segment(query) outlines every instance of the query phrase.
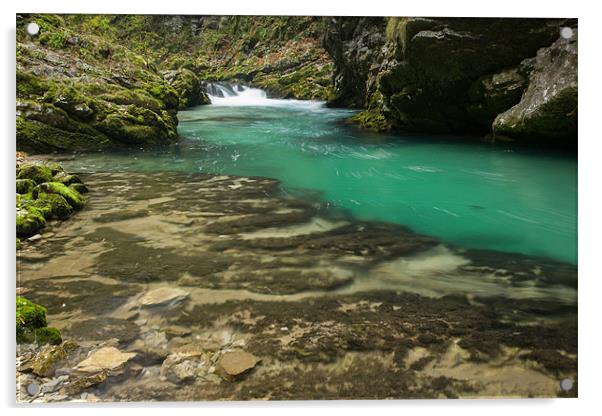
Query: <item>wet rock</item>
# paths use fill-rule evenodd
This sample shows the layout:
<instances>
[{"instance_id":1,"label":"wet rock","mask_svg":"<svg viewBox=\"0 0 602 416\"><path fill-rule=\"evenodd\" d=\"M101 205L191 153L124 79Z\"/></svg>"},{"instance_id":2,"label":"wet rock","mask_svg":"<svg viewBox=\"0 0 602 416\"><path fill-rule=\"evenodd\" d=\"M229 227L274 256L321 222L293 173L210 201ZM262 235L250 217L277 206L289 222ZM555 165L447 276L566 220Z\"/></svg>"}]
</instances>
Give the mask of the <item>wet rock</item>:
<instances>
[{"instance_id":1,"label":"wet rock","mask_svg":"<svg viewBox=\"0 0 602 416\"><path fill-rule=\"evenodd\" d=\"M106 317L102 317L97 319L90 319L74 323L65 331L71 336L78 339L87 340L107 340L113 338L118 339L121 344L126 344L134 340L139 335L139 327L134 323L128 320Z\"/></svg>"},{"instance_id":2,"label":"wet rock","mask_svg":"<svg viewBox=\"0 0 602 416\"><path fill-rule=\"evenodd\" d=\"M16 301L16 309L17 331L26 328L40 328L46 326L47 323L46 318L46 309L40 305L34 303L23 297L18 297Z\"/></svg>"},{"instance_id":3,"label":"wet rock","mask_svg":"<svg viewBox=\"0 0 602 416\"><path fill-rule=\"evenodd\" d=\"M192 331L190 329L178 326L172 325L165 328L163 328L163 332L165 333L168 338L183 337L190 335Z\"/></svg>"},{"instance_id":4,"label":"wet rock","mask_svg":"<svg viewBox=\"0 0 602 416\"><path fill-rule=\"evenodd\" d=\"M152 290L148 292L140 298L140 303L142 306L149 307L169 304L172 305L177 303L185 299L189 296L189 292L178 288L165 287Z\"/></svg>"},{"instance_id":5,"label":"wet rock","mask_svg":"<svg viewBox=\"0 0 602 416\"><path fill-rule=\"evenodd\" d=\"M21 208L17 207L16 218L16 232L18 237L26 237L31 236L39 232L46 224L46 220L42 212L36 207L31 206L26 208Z\"/></svg>"},{"instance_id":6,"label":"wet rock","mask_svg":"<svg viewBox=\"0 0 602 416\"><path fill-rule=\"evenodd\" d=\"M228 351L223 354L218 362L218 369L223 378L229 380L234 380L239 378L253 369L258 364L260 360L252 354L242 351Z\"/></svg>"},{"instance_id":7,"label":"wet rock","mask_svg":"<svg viewBox=\"0 0 602 416\"><path fill-rule=\"evenodd\" d=\"M141 338L135 341L133 345L130 348L134 351L138 352L141 356L142 363L145 365L151 365L162 362L168 355L169 351L167 348L168 343L167 338L164 332L156 331L153 330L146 333L142 334Z\"/></svg>"},{"instance_id":8,"label":"wet rock","mask_svg":"<svg viewBox=\"0 0 602 416\"><path fill-rule=\"evenodd\" d=\"M61 171L54 175L53 179L56 181L68 186L69 186L76 183L82 184L82 182L80 178L75 175L69 174L63 171Z\"/></svg>"},{"instance_id":9,"label":"wet rock","mask_svg":"<svg viewBox=\"0 0 602 416\"><path fill-rule=\"evenodd\" d=\"M201 82L194 72L186 68L181 68L177 70L165 71L164 70L163 75L169 84L174 87L178 94L179 98L179 109L182 110L196 105L209 104L209 98L202 88Z\"/></svg>"},{"instance_id":10,"label":"wet rock","mask_svg":"<svg viewBox=\"0 0 602 416\"><path fill-rule=\"evenodd\" d=\"M577 92L578 88L577 73L578 48L577 43L577 29L575 28L571 39L560 38L550 46L539 50L532 64L529 79L529 85L518 104L498 115L493 123L493 131L496 136L506 136L514 138L536 140L572 140L576 145L577 133Z\"/></svg>"},{"instance_id":11,"label":"wet rock","mask_svg":"<svg viewBox=\"0 0 602 416\"><path fill-rule=\"evenodd\" d=\"M188 383L200 378L205 379L211 376L214 370L212 357L215 355L212 351L206 350L201 344L188 342L188 343L174 347L171 354L163 361L160 372L160 375L172 383Z\"/></svg>"},{"instance_id":12,"label":"wet rock","mask_svg":"<svg viewBox=\"0 0 602 416\"><path fill-rule=\"evenodd\" d=\"M107 380L108 376L107 372L103 371L90 375L75 378L67 384L65 386L61 391L63 391L69 395L74 395L80 393L81 391L101 383Z\"/></svg>"},{"instance_id":13,"label":"wet rock","mask_svg":"<svg viewBox=\"0 0 602 416\"><path fill-rule=\"evenodd\" d=\"M78 345L72 341L66 341L60 345L43 347L34 357L29 364L31 371L35 374L42 377L50 377L54 375L56 369L60 366L70 353L78 348Z\"/></svg>"},{"instance_id":14,"label":"wet rock","mask_svg":"<svg viewBox=\"0 0 602 416\"><path fill-rule=\"evenodd\" d=\"M198 357L192 357L185 354L170 354L161 365L161 376L173 383L187 383L193 381L198 378L203 377L208 374L208 372L210 365L208 358Z\"/></svg>"},{"instance_id":15,"label":"wet rock","mask_svg":"<svg viewBox=\"0 0 602 416\"><path fill-rule=\"evenodd\" d=\"M75 370L84 373L96 373L102 371L112 371L120 369L131 359L136 356L136 353L124 353L113 347L104 347L91 354L88 358L76 365Z\"/></svg>"}]
</instances>

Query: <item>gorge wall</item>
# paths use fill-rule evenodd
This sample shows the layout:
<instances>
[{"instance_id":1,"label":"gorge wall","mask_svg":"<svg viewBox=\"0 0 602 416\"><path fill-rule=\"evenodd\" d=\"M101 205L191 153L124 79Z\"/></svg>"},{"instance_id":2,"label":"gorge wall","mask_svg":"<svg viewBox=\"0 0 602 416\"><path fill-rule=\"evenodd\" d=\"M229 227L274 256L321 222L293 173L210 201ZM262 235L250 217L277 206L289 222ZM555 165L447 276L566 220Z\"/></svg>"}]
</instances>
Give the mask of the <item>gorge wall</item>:
<instances>
[{"instance_id":1,"label":"gorge wall","mask_svg":"<svg viewBox=\"0 0 602 416\"><path fill-rule=\"evenodd\" d=\"M346 106L365 109L354 118L360 125L377 130L399 130L420 132L493 134L494 138L568 142L577 144L577 21L568 19L424 18L360 18L338 17L330 20L322 42L334 60L334 96L328 103L332 106ZM572 36L567 39L560 37L561 27L572 27Z\"/></svg>"}]
</instances>

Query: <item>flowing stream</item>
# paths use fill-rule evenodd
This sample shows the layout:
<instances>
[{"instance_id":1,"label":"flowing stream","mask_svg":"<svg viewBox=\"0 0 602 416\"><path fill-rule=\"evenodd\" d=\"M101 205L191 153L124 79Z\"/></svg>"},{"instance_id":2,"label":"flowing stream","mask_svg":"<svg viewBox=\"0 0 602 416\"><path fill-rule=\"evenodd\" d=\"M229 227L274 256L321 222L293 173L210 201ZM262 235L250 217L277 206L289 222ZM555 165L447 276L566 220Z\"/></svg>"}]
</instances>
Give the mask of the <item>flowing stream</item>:
<instances>
[{"instance_id":1,"label":"flowing stream","mask_svg":"<svg viewBox=\"0 0 602 416\"><path fill-rule=\"evenodd\" d=\"M78 155L74 160L66 162L68 169L80 171L171 171L260 176L279 179L285 192L317 191L332 210L364 220L384 221L405 225L418 232L434 236L449 244L470 248L488 249L547 257L577 264L577 157L542 150L522 149L511 145L479 143L478 137L421 136L409 134L393 136L360 131L344 122L355 111L326 108L322 102L270 99L263 90L238 85L212 84L208 88L212 104L183 111L179 113L181 142L168 148Z\"/></svg>"}]
</instances>

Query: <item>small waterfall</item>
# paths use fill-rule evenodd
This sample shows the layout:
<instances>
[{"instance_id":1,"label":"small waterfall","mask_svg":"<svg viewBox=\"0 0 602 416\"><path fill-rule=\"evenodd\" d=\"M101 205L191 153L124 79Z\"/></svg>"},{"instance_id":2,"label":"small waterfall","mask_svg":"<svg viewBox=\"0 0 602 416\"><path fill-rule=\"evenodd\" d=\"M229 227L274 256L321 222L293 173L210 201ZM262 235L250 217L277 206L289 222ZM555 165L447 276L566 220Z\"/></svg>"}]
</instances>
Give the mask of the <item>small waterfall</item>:
<instances>
[{"instance_id":1,"label":"small waterfall","mask_svg":"<svg viewBox=\"0 0 602 416\"><path fill-rule=\"evenodd\" d=\"M267 103L268 99L265 91L257 88L253 88L243 85L223 83L208 83L206 86L207 93L212 104L219 105L231 105L235 106L252 105L268 105Z\"/></svg>"},{"instance_id":2,"label":"small waterfall","mask_svg":"<svg viewBox=\"0 0 602 416\"><path fill-rule=\"evenodd\" d=\"M284 99L276 99L268 98L264 90L239 84L233 84L222 82L213 82L206 84L205 88L212 105L223 106L287 106L302 107L312 109L322 107L323 102L319 101Z\"/></svg>"}]
</instances>

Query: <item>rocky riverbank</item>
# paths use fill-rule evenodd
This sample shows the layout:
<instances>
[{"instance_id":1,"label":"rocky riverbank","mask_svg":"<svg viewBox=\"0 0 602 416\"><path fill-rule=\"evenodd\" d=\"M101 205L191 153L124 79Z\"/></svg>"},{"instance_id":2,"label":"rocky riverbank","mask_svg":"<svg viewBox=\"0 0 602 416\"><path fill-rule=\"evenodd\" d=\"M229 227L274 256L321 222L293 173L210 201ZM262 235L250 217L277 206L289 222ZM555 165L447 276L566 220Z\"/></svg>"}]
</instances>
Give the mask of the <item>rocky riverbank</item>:
<instances>
[{"instance_id":1,"label":"rocky riverbank","mask_svg":"<svg viewBox=\"0 0 602 416\"><path fill-rule=\"evenodd\" d=\"M412 398L497 396L502 397L536 397L576 396L576 389L562 392L558 381L565 378L577 379L576 268L568 264L512 254L466 250L442 245L437 240L391 224L355 221L345 216L324 216L318 196L309 194L299 198L282 195L277 182L266 178L129 172L79 175L93 191L76 220L51 228L52 235L41 245L31 245L18 252L19 281L26 289L28 298L47 307L49 323L61 331L64 341L57 346L19 348L18 401L82 401Z\"/></svg>"}]
</instances>

